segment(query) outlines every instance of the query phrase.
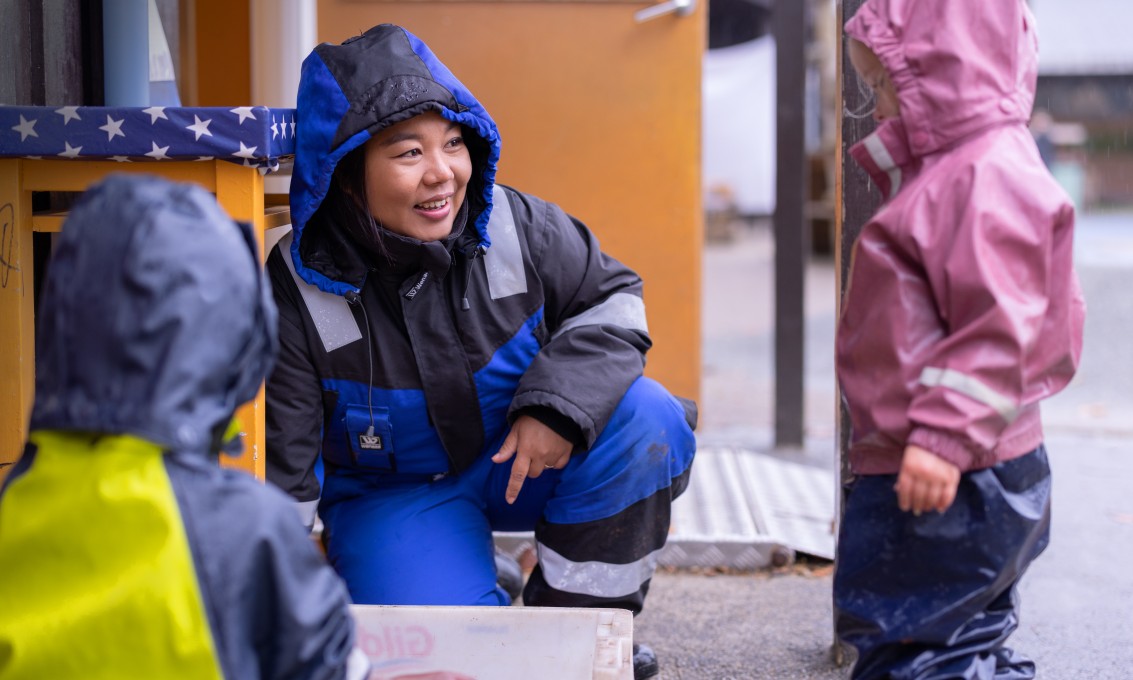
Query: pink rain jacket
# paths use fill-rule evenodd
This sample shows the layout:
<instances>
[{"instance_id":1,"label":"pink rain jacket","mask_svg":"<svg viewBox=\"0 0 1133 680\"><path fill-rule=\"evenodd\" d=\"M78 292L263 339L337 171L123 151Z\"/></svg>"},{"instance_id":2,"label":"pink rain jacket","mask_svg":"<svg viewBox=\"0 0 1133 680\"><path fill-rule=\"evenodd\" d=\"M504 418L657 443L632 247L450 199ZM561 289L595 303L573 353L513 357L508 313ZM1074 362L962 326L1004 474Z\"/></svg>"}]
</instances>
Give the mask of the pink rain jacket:
<instances>
[{"instance_id":1,"label":"pink rain jacket","mask_svg":"<svg viewBox=\"0 0 1133 680\"><path fill-rule=\"evenodd\" d=\"M897 473L905 444L916 444L956 464L963 471L987 467L1032 451L1043 439L1038 402L1062 389L1074 375L1080 354L1085 307L1072 263L1073 205L1043 165L1026 125L1033 103L1037 73L1037 43L1033 18L1022 0L868 0L846 25L846 33L869 46L884 64L899 95L901 118L888 120L851 151L889 199L864 228L854 247L850 279L838 328L837 371L852 419L851 469L859 474Z\"/></svg>"}]
</instances>

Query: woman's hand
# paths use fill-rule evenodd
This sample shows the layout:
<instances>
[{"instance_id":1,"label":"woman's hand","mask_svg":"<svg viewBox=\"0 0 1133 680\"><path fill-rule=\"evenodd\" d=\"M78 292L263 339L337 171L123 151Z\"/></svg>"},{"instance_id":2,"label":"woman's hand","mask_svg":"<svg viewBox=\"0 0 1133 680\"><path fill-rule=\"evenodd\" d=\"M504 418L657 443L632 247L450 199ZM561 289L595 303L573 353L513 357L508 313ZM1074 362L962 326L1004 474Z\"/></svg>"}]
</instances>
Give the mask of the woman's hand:
<instances>
[{"instance_id":1,"label":"woman's hand","mask_svg":"<svg viewBox=\"0 0 1133 680\"><path fill-rule=\"evenodd\" d=\"M923 448L909 444L905 449L895 489L897 493L899 506L902 511L911 511L916 515L929 510L943 512L949 508L955 498L961 473L958 467Z\"/></svg>"},{"instance_id":2,"label":"woman's hand","mask_svg":"<svg viewBox=\"0 0 1133 680\"><path fill-rule=\"evenodd\" d=\"M503 463L515 456L505 497L509 504L514 503L526 478L537 478L548 468L562 469L569 461L573 447L570 441L563 438L537 419L530 416L521 415L516 420L498 452L491 459L496 463Z\"/></svg>"}]
</instances>

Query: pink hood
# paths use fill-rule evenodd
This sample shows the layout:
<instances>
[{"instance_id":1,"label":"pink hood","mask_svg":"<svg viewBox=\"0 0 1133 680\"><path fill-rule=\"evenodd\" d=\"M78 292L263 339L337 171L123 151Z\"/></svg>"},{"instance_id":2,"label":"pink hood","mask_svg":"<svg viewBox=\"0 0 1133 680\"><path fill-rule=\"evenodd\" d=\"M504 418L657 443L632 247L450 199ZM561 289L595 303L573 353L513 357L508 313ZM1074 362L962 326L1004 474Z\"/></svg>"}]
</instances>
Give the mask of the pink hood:
<instances>
[{"instance_id":1,"label":"pink hood","mask_svg":"<svg viewBox=\"0 0 1133 680\"><path fill-rule=\"evenodd\" d=\"M854 247L851 271L838 328L837 371L852 419L851 467L860 474L896 473L906 444L920 445L965 470L987 467L1033 450L1043 439L1038 402L1062 389L1074 374L1081 351L1084 307L1072 262L1073 206L1043 165L1025 125L1033 103L1037 70L1037 44L1033 19L1022 0L868 0L845 26L848 34L869 46L884 63L897 90L901 113L850 150L889 200L864 227Z\"/></svg>"},{"instance_id":2,"label":"pink hood","mask_svg":"<svg viewBox=\"0 0 1133 680\"><path fill-rule=\"evenodd\" d=\"M1037 79L1038 49L1033 17L1023 0L875 0L866 2L846 25L846 33L871 48L886 68L898 94L910 152L919 157L941 150L973 133L998 124L1027 121L1031 115Z\"/></svg>"}]
</instances>

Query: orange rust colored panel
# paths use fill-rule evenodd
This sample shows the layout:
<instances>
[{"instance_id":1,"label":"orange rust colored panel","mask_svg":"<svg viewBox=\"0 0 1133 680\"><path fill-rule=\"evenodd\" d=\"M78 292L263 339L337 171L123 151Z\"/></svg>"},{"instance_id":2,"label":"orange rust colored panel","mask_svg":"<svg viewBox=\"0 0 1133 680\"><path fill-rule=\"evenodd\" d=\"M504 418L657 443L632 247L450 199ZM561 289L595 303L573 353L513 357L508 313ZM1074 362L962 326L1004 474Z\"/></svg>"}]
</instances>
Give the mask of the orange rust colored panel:
<instances>
[{"instance_id":1,"label":"orange rust colored panel","mask_svg":"<svg viewBox=\"0 0 1133 680\"><path fill-rule=\"evenodd\" d=\"M195 12L190 25L194 26L194 35L189 37L193 42L195 63L187 66L196 68L192 80L195 91L195 101L185 101L186 106L238 106L251 104L250 0L193 0L189 11Z\"/></svg>"}]
</instances>

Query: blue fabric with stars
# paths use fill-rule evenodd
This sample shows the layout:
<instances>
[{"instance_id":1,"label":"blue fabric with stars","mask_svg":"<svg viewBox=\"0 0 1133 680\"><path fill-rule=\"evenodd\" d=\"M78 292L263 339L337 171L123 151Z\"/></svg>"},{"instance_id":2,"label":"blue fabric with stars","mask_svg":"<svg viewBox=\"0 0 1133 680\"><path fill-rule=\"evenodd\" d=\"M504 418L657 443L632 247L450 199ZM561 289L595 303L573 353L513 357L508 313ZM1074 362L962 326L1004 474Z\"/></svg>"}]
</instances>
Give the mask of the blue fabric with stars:
<instances>
[{"instance_id":1,"label":"blue fabric with stars","mask_svg":"<svg viewBox=\"0 0 1133 680\"><path fill-rule=\"evenodd\" d=\"M263 172L278 170L281 158L295 155L295 109L256 107L54 107L0 106L0 157L95 160L112 160L122 162L145 162L169 160L207 160L220 159L258 168Z\"/></svg>"}]
</instances>

